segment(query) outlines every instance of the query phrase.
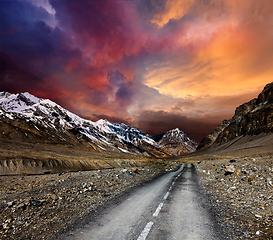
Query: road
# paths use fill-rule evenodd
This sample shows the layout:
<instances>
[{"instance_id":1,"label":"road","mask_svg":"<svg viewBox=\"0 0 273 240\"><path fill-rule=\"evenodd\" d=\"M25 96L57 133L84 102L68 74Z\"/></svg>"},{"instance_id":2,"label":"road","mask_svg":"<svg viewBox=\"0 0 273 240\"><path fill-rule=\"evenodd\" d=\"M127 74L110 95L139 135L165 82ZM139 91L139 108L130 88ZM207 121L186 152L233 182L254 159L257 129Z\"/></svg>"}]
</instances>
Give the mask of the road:
<instances>
[{"instance_id":1,"label":"road","mask_svg":"<svg viewBox=\"0 0 273 240\"><path fill-rule=\"evenodd\" d=\"M117 240L126 239L144 240L155 239L188 239L192 240L197 239L210 239L208 240L220 239L219 233L215 229L215 225L202 200L197 187L193 165L189 164L182 164L180 168L175 172L170 172L155 180L139 188L135 191L127 195L120 203L107 208L98 216L90 220L90 223L83 228L79 228L64 239L73 240L78 239L85 240L94 239L98 240L113 239Z\"/></svg>"}]
</instances>

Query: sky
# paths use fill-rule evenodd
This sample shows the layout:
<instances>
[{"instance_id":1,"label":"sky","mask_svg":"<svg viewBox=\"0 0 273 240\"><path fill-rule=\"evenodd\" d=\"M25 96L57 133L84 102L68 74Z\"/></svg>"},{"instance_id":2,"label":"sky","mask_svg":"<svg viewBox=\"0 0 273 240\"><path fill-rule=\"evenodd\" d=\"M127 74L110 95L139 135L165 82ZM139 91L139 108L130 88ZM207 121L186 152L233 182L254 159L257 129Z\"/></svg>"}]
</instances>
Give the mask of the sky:
<instances>
[{"instance_id":1,"label":"sky","mask_svg":"<svg viewBox=\"0 0 273 240\"><path fill-rule=\"evenodd\" d=\"M177 127L195 140L200 141L225 119L232 117L237 106L257 96L266 84L273 81L273 0L267 0L128 0L118 1L95 0L83 1L48 0L25 1L0 0L0 90L13 93L28 92L42 98L49 98L74 113L93 121L103 118L113 122L121 122L142 129L152 136Z\"/></svg>"}]
</instances>

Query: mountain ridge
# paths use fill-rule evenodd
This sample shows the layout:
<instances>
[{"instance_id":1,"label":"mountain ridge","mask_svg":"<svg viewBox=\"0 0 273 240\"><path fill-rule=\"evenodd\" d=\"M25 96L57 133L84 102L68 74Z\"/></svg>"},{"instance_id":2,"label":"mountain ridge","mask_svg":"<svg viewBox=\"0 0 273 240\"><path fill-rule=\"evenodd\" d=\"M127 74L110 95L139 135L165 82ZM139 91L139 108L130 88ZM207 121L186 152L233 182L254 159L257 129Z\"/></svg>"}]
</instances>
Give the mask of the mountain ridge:
<instances>
[{"instance_id":1,"label":"mountain ridge","mask_svg":"<svg viewBox=\"0 0 273 240\"><path fill-rule=\"evenodd\" d=\"M114 152L153 157L169 157L173 155L170 151L166 149L161 145L157 143L145 132L136 128L128 126L122 123L112 123L107 120L101 119L95 122L81 118L75 114L70 112L51 100L38 98L27 92L23 93L15 94L4 92L0 92L0 119L3 125L1 131L6 128L6 132L2 137L19 139L23 141L39 141L42 139L47 143L61 144L66 143L73 145L82 145L95 151L104 152ZM19 132L18 126L22 133L20 135Z\"/></svg>"},{"instance_id":2,"label":"mountain ridge","mask_svg":"<svg viewBox=\"0 0 273 240\"><path fill-rule=\"evenodd\" d=\"M253 135L257 135L263 133L273 133L273 82L267 84L257 98L255 98L241 105L236 108L234 116L230 120L225 120L220 124L207 136L202 140L196 150L206 147L217 144L222 144L232 140L240 136Z\"/></svg>"}]
</instances>

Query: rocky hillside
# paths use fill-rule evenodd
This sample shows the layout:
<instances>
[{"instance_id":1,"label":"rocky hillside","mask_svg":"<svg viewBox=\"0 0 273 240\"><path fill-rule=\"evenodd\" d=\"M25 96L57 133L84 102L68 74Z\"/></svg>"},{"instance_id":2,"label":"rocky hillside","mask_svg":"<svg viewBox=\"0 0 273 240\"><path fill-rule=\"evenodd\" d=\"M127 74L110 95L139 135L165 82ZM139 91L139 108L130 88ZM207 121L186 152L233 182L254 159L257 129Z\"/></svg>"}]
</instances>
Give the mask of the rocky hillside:
<instances>
[{"instance_id":1,"label":"rocky hillside","mask_svg":"<svg viewBox=\"0 0 273 240\"><path fill-rule=\"evenodd\" d=\"M273 133L273 82L266 85L262 92L258 96L258 97L248 102L243 104L236 108L235 115L229 120L225 120L219 125L206 137L202 140L197 149L200 149L206 146L209 146L213 144L221 144L227 142L240 136L251 135L257 135L261 133Z\"/></svg>"},{"instance_id":2,"label":"rocky hillside","mask_svg":"<svg viewBox=\"0 0 273 240\"><path fill-rule=\"evenodd\" d=\"M173 156L169 151L163 148L152 139L145 132L121 123L112 123L106 120L99 120L95 122L81 118L48 99L40 99L28 93L12 94L5 92L0 92L0 138L9 139L24 142L50 144L66 146L72 146L80 148L86 148L90 151L99 152L109 152L131 154L142 156L163 157Z\"/></svg>"},{"instance_id":3,"label":"rocky hillside","mask_svg":"<svg viewBox=\"0 0 273 240\"><path fill-rule=\"evenodd\" d=\"M184 132L177 128L172 130L171 130L164 133L163 134L152 137L158 144L169 151L174 155L176 156L180 156L186 153L190 153L195 151L198 145L199 144L187 136Z\"/></svg>"}]
</instances>

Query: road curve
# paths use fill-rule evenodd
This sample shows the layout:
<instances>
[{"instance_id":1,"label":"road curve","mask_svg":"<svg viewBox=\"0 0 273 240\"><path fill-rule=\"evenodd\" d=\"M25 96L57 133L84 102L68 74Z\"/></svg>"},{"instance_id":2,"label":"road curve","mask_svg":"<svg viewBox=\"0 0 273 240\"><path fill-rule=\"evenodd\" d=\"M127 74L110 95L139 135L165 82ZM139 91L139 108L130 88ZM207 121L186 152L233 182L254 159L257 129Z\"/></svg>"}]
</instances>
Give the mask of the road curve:
<instances>
[{"instance_id":1,"label":"road curve","mask_svg":"<svg viewBox=\"0 0 273 240\"><path fill-rule=\"evenodd\" d=\"M94 239L99 240L110 239L114 240L129 239L143 240L156 239L208 239L212 240L220 239L219 234L216 230L210 215L202 203L196 182L193 165L189 164L182 164L180 168L175 172L170 172L138 189L125 197L123 201L117 205L113 205L106 209L97 217L90 219L90 223L83 228L78 229L65 236L64 239L73 240L79 239L84 240Z\"/></svg>"}]
</instances>

